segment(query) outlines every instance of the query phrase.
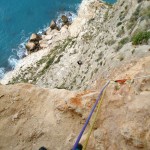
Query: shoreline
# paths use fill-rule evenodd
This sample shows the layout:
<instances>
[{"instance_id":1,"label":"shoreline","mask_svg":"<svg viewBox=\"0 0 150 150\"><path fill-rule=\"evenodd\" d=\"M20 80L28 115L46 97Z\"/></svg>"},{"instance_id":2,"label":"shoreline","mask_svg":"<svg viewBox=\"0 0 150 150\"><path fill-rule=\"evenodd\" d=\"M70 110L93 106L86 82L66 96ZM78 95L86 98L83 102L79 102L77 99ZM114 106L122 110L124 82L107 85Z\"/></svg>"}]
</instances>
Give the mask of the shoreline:
<instances>
[{"instance_id":1,"label":"shoreline","mask_svg":"<svg viewBox=\"0 0 150 150\"><path fill-rule=\"evenodd\" d=\"M84 20L85 18L88 19L92 18L94 16L91 16L91 12L90 12L85 16L83 12L83 11L87 11L83 9L85 8L84 7L93 1L96 1L94 0L82 0L82 1L79 6L77 12L76 16L69 27L64 26L59 30L61 31L51 30L50 32L49 31L50 27L46 27L46 29L44 32L49 32L46 37L42 32L41 37L42 35L42 40L51 40L53 36L54 38L54 40L48 42L50 43L47 45L45 43L41 43L43 44L43 48L37 51L27 55L27 56L19 60L15 68L15 69L5 73L4 77L1 80L0 78L0 83L3 84L8 84L10 80L12 80L15 76L19 75L20 71L26 68L31 67L31 66L36 64L36 62L37 62L45 56L49 54L51 49L56 46L59 42L64 40L69 37L76 37L79 32L80 32L81 28L79 30L78 28L74 26L74 21L76 26L77 23L80 26L78 27L83 27L87 20L86 21ZM61 15L57 16L60 17ZM80 20L84 19L83 20L83 21ZM30 38L29 36L28 40ZM37 33L38 34L40 31ZM61 35L61 39L60 37Z\"/></svg>"},{"instance_id":2,"label":"shoreline","mask_svg":"<svg viewBox=\"0 0 150 150\"><path fill-rule=\"evenodd\" d=\"M8 72L13 72L13 70L15 70L20 62L21 60L21 63L23 58L24 60L24 57L28 57L29 54L27 54L27 50L26 50L25 46L31 35L29 36L24 37L24 34L23 36L23 40L20 41L20 44L19 42L17 48L14 49L14 54L12 54L8 57L7 62L8 60L8 65L0 67L0 81L3 80L3 77L4 79L6 74L11 74ZM57 17L54 19L58 22L56 23L61 23L57 20L60 20L60 16L66 14L71 13L73 17L77 16L74 14L77 14L72 11L65 11L63 12L58 13ZM48 24L46 25L44 25L42 29L41 27L36 33L41 35L48 30L49 26ZM77 8L78 3L76 6ZM13 49L12 50L13 52Z\"/></svg>"},{"instance_id":3,"label":"shoreline","mask_svg":"<svg viewBox=\"0 0 150 150\"><path fill-rule=\"evenodd\" d=\"M42 49L37 52L32 53L25 58L20 61L15 70L8 73L5 76L1 81L2 84L11 84L18 83L22 82L35 84L43 87L56 88L79 89L82 87L85 88L85 87L90 88L90 83L94 82L96 75L101 72L105 69L105 74L101 75L105 78L109 77L109 68L118 68L122 64L124 64L130 59L134 60L135 56L138 58L145 56L148 52L148 45L133 46L132 41L127 37L130 31L127 31L126 26L127 20L129 20L136 7L133 7L131 11L130 10L126 17L126 21L122 25L118 26L120 14L123 13L115 7L122 5L122 9L126 8L126 3L118 3L113 6L110 6L98 0L83 0L79 7L78 14L75 20L69 26L65 25L58 31L55 27L52 29L48 28L47 33L42 36L38 43ZM124 38L128 40L119 47L120 42L124 42ZM124 28L121 27L124 26L126 31L120 33ZM77 63L82 61L81 65ZM129 10L125 9L126 13ZM117 15L111 15L115 13ZM31 39L33 41L33 35Z\"/></svg>"}]
</instances>

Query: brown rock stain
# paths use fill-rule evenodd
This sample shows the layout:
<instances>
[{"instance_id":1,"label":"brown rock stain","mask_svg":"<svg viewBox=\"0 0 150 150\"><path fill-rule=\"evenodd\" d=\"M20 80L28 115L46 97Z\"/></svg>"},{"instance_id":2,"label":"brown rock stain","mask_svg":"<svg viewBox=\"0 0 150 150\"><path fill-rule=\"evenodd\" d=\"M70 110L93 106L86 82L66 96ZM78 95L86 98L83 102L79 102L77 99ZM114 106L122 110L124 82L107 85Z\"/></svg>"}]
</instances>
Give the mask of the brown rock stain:
<instances>
[{"instance_id":1,"label":"brown rock stain","mask_svg":"<svg viewBox=\"0 0 150 150\"><path fill-rule=\"evenodd\" d=\"M76 106L80 106L81 108L82 104L82 97L87 94L92 93L92 91L85 91L81 93L76 95L76 96L70 99L70 103Z\"/></svg>"}]
</instances>

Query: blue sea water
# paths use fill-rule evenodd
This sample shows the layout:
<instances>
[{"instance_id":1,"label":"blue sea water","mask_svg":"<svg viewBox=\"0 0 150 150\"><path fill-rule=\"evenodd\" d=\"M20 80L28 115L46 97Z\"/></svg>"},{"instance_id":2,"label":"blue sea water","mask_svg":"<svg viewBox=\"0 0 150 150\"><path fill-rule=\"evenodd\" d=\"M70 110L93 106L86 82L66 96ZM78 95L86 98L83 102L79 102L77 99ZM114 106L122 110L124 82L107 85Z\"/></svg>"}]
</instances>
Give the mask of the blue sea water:
<instances>
[{"instance_id":1,"label":"blue sea water","mask_svg":"<svg viewBox=\"0 0 150 150\"><path fill-rule=\"evenodd\" d=\"M78 7L82 0L0 0L0 79L4 74L4 73L14 68L18 60L24 56L25 52L24 44L27 40L31 33L40 31L47 27L52 19L56 19L59 14L63 14L67 11L72 11L70 12L76 13ZM113 3L117 0L106 0L108 2Z\"/></svg>"}]
</instances>

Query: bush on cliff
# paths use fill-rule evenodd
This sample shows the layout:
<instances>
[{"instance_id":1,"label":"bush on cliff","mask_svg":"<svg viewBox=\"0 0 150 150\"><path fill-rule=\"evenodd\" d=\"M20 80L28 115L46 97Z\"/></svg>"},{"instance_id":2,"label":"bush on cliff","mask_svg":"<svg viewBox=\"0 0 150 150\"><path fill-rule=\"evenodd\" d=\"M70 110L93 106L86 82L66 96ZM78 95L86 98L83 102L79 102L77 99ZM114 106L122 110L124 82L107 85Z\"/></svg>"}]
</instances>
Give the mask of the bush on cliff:
<instances>
[{"instance_id":1,"label":"bush on cliff","mask_svg":"<svg viewBox=\"0 0 150 150\"><path fill-rule=\"evenodd\" d=\"M150 39L150 31L140 31L136 33L135 33L132 38L132 44L135 45L143 44L147 44L149 39Z\"/></svg>"}]
</instances>

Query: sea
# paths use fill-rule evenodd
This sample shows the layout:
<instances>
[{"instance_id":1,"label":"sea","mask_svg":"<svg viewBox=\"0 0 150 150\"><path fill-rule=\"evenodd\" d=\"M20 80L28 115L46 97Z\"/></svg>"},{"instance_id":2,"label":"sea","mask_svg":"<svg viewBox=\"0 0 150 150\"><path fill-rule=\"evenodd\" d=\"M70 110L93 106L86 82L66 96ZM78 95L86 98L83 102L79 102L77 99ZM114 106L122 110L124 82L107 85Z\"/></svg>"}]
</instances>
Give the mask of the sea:
<instances>
[{"instance_id":1,"label":"sea","mask_svg":"<svg viewBox=\"0 0 150 150\"><path fill-rule=\"evenodd\" d=\"M25 44L29 38L32 33L37 33L41 34L42 32L46 30L50 23L53 19L58 21L59 24L60 22L60 18L62 14L68 15L72 14L70 20L72 21L76 16L77 11L82 0L0 0L0 78L4 77L5 73L15 68L16 65L19 61L21 59L27 55L26 53ZM115 0L104 0L109 3L113 3L117 1Z\"/></svg>"}]
</instances>

